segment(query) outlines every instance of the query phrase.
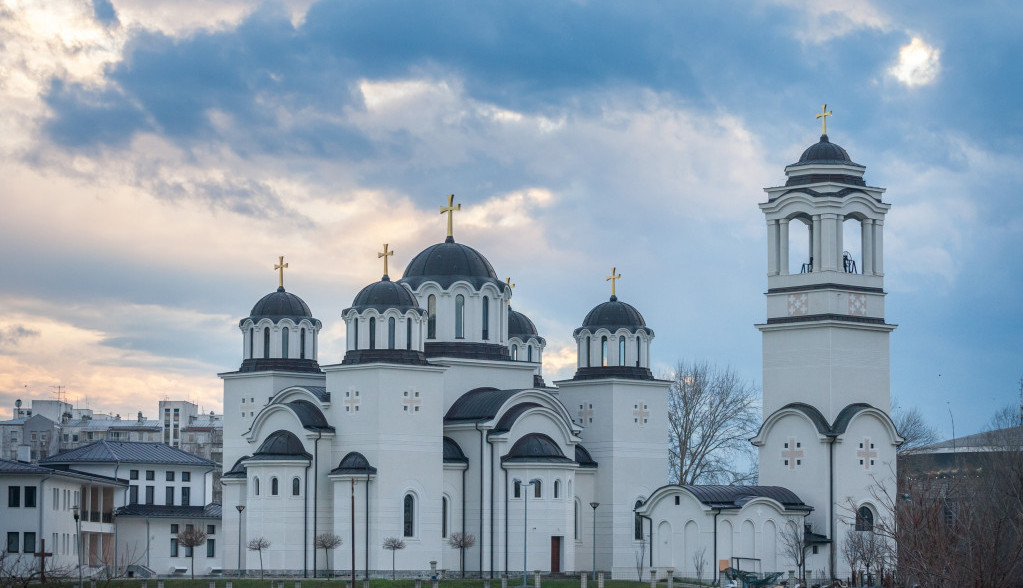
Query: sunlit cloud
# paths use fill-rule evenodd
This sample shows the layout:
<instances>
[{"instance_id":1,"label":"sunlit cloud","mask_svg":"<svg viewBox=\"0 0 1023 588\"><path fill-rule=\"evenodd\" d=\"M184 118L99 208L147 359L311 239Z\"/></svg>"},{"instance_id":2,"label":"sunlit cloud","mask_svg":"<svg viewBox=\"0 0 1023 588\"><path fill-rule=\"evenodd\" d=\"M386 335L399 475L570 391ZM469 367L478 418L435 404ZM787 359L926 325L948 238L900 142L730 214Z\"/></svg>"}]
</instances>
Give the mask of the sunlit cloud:
<instances>
[{"instance_id":1,"label":"sunlit cloud","mask_svg":"<svg viewBox=\"0 0 1023 588\"><path fill-rule=\"evenodd\" d=\"M799 0L774 0L780 4L802 12L803 19L795 31L800 39L817 44L836 38L842 37L859 30L872 29L884 31L891 27L891 19L870 0L838 0L827 2L806 2Z\"/></svg>"},{"instance_id":2,"label":"sunlit cloud","mask_svg":"<svg viewBox=\"0 0 1023 588\"><path fill-rule=\"evenodd\" d=\"M940 50L928 44L918 37L914 37L910 42L899 49L898 60L889 70L889 74L908 87L916 87L931 84L936 80L941 70L940 58L941 54Z\"/></svg>"}]
</instances>

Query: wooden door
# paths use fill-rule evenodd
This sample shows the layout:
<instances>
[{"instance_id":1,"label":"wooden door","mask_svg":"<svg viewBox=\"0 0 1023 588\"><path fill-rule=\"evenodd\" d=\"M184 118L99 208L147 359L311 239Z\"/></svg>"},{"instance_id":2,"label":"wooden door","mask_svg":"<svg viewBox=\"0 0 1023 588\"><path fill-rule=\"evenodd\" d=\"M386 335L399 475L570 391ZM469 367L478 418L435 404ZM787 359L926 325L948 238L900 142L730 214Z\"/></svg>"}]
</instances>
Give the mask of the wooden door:
<instances>
[{"instance_id":1,"label":"wooden door","mask_svg":"<svg viewBox=\"0 0 1023 588\"><path fill-rule=\"evenodd\" d=\"M551 564L550 569L551 573L560 573L561 551L562 536L551 536Z\"/></svg>"}]
</instances>

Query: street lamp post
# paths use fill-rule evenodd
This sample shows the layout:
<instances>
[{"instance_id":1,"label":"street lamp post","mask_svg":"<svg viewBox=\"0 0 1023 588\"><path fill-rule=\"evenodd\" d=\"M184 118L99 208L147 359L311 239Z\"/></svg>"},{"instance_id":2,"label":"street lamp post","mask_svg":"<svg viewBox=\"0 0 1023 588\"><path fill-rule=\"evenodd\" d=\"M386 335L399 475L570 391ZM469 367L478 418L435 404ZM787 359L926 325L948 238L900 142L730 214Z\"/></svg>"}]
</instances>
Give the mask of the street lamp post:
<instances>
[{"instance_id":1,"label":"street lamp post","mask_svg":"<svg viewBox=\"0 0 1023 588\"><path fill-rule=\"evenodd\" d=\"M242 541L242 513L245 508L245 505L236 505L236 508L239 514L238 529L238 571L240 578L243 574L242 569L242 556L243 552Z\"/></svg>"},{"instance_id":2,"label":"street lamp post","mask_svg":"<svg viewBox=\"0 0 1023 588\"><path fill-rule=\"evenodd\" d=\"M596 572L597 568L596 563L596 510L599 505L599 502L590 502L589 504L593 510L593 557L592 561L593 567L593 575L594 581L596 578Z\"/></svg>"},{"instance_id":3,"label":"street lamp post","mask_svg":"<svg viewBox=\"0 0 1023 588\"><path fill-rule=\"evenodd\" d=\"M522 585L524 588L527 584L527 575L528 569L527 565L528 547L528 494L527 489L537 484L539 480L535 478L524 484L518 478L513 481L519 484L522 493L524 505L524 510L523 529L524 533L523 542L523 576Z\"/></svg>"},{"instance_id":4,"label":"street lamp post","mask_svg":"<svg viewBox=\"0 0 1023 588\"><path fill-rule=\"evenodd\" d=\"M80 511L78 505L74 505L72 508L73 516L76 526L76 549L78 556L78 564L79 588L83 588L82 561L82 552L81 529Z\"/></svg>"}]
</instances>

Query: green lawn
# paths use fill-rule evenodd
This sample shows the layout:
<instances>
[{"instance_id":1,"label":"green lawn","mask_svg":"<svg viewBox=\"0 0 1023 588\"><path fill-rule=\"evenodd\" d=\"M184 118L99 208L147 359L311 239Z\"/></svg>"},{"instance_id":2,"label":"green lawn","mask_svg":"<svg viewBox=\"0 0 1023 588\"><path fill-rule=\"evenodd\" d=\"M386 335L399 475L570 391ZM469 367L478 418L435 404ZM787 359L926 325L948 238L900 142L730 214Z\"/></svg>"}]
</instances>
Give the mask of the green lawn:
<instances>
[{"instance_id":1,"label":"green lawn","mask_svg":"<svg viewBox=\"0 0 1023 588\"><path fill-rule=\"evenodd\" d=\"M347 582L341 579L332 580L287 578L283 580L285 588L294 588L296 581L300 580L303 588L346 588ZM165 588L207 588L211 579L199 578L193 581L187 578L163 579ZM247 578L231 580L234 588L271 588L271 581L278 582L282 580L268 578L263 580ZM479 579L448 579L440 582L441 588L483 588L483 581ZM370 584L371 588L414 588L415 584L414 580L399 580L371 579ZM580 584L579 579L549 579L543 578L542 583L543 588L579 588ZM615 580L607 580L604 584L605 588L641 588L649 586L649 582L642 582ZM141 588L142 580L117 580L113 584L118 588ZM509 578L508 587L513 588L521 587L521 576ZM226 579L214 579L216 588L226 588ZM493 579L491 583L492 588L501 588L500 579ZM148 588L156 588L157 579L148 580ZM423 580L423 588L430 588L431 584L429 580ZM588 584L588 588L596 588L596 582L591 580ZM362 588L362 581L358 580L354 588ZM532 575L528 584L532 586ZM667 585L662 579L660 585ZM97 587L102 588L102 583L98 583Z\"/></svg>"}]
</instances>

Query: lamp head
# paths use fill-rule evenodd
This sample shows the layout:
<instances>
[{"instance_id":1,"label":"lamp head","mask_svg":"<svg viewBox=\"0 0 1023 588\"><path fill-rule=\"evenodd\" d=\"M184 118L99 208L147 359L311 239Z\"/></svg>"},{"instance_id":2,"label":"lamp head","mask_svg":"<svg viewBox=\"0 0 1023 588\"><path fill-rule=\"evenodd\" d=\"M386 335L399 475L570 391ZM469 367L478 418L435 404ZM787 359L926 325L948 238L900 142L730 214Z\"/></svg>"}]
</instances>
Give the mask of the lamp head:
<instances>
[{"instance_id":1,"label":"lamp head","mask_svg":"<svg viewBox=\"0 0 1023 588\"><path fill-rule=\"evenodd\" d=\"M74 505L72 508L73 518L77 521L79 518L80 514L79 507L78 505Z\"/></svg>"},{"instance_id":2,"label":"lamp head","mask_svg":"<svg viewBox=\"0 0 1023 588\"><path fill-rule=\"evenodd\" d=\"M589 504L595 511L599 504L598 502L590 502Z\"/></svg>"},{"instance_id":3,"label":"lamp head","mask_svg":"<svg viewBox=\"0 0 1023 588\"><path fill-rule=\"evenodd\" d=\"M236 505L236 508L239 513L240 513L245 509L245 505Z\"/></svg>"}]
</instances>

